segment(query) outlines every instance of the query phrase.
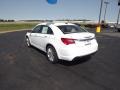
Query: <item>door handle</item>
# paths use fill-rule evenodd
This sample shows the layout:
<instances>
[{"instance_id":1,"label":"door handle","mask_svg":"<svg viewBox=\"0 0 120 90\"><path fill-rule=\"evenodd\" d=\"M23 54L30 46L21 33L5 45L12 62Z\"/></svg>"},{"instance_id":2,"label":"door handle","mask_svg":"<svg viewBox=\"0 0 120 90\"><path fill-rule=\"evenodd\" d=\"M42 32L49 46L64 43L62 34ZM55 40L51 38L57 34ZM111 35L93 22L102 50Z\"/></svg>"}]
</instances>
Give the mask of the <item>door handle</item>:
<instances>
[{"instance_id":1,"label":"door handle","mask_svg":"<svg viewBox=\"0 0 120 90\"><path fill-rule=\"evenodd\" d=\"M47 36L44 36L44 38L47 38Z\"/></svg>"},{"instance_id":2,"label":"door handle","mask_svg":"<svg viewBox=\"0 0 120 90\"><path fill-rule=\"evenodd\" d=\"M47 36L39 36L42 38L47 38Z\"/></svg>"}]
</instances>

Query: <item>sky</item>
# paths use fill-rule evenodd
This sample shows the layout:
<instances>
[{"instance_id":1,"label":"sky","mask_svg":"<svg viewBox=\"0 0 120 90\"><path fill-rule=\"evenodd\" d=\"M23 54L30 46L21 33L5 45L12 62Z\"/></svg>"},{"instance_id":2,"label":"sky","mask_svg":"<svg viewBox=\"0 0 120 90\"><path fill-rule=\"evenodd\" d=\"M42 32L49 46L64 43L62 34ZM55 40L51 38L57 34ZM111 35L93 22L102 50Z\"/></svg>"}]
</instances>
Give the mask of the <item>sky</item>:
<instances>
[{"instance_id":1,"label":"sky","mask_svg":"<svg viewBox=\"0 0 120 90\"><path fill-rule=\"evenodd\" d=\"M42 20L50 19L48 20L65 19L85 19L98 21L100 9L100 4L101 0L58 0L57 4L48 4L46 0L0 0L0 18L2 19L6 19L23 20L39 20L44 19ZM106 19L108 21L113 21L113 22L117 20L118 12L120 6L118 6L118 0L103 0L105 1L109 1L110 3L109 2L107 10ZM105 4L103 4L102 15L102 20L104 15L105 9Z\"/></svg>"}]
</instances>

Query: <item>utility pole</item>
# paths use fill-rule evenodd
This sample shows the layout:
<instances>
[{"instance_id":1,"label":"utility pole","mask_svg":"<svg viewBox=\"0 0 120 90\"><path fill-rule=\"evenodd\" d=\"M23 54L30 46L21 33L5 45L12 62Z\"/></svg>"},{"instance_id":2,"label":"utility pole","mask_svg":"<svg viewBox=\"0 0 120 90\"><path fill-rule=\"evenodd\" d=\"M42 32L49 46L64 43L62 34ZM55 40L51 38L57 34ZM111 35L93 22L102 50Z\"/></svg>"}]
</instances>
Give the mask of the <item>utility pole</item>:
<instances>
[{"instance_id":1,"label":"utility pole","mask_svg":"<svg viewBox=\"0 0 120 90\"><path fill-rule=\"evenodd\" d=\"M104 2L105 6L105 10L104 17L104 23L106 21L106 17L107 7L109 3L110 2Z\"/></svg>"},{"instance_id":2,"label":"utility pole","mask_svg":"<svg viewBox=\"0 0 120 90\"><path fill-rule=\"evenodd\" d=\"M100 11L99 15L99 19L98 24L96 28L96 32L99 33L101 32L101 16L102 12L103 0L101 0Z\"/></svg>"},{"instance_id":3,"label":"utility pole","mask_svg":"<svg viewBox=\"0 0 120 90\"><path fill-rule=\"evenodd\" d=\"M101 3L99 16L99 20L98 24L102 23L101 22L101 16L103 3L103 0L101 0Z\"/></svg>"},{"instance_id":4,"label":"utility pole","mask_svg":"<svg viewBox=\"0 0 120 90\"><path fill-rule=\"evenodd\" d=\"M117 26L119 24L119 20L120 12L120 6L119 8L119 10L117 20ZM118 0L118 5L119 7L120 5L120 0Z\"/></svg>"},{"instance_id":5,"label":"utility pole","mask_svg":"<svg viewBox=\"0 0 120 90\"><path fill-rule=\"evenodd\" d=\"M119 24L119 20L120 12L120 7L119 10L117 20L117 26Z\"/></svg>"}]
</instances>

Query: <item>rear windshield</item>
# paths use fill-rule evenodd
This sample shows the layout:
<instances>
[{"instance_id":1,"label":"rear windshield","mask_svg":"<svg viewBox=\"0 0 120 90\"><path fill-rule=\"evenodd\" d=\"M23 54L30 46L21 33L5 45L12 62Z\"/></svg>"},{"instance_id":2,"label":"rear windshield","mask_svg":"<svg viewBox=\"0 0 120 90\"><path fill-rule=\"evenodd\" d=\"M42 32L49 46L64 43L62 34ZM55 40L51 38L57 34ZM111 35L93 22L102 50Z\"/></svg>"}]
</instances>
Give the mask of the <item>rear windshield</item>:
<instances>
[{"instance_id":1,"label":"rear windshield","mask_svg":"<svg viewBox=\"0 0 120 90\"><path fill-rule=\"evenodd\" d=\"M74 33L87 32L87 31L80 27L76 25L62 25L57 27L65 34Z\"/></svg>"}]
</instances>

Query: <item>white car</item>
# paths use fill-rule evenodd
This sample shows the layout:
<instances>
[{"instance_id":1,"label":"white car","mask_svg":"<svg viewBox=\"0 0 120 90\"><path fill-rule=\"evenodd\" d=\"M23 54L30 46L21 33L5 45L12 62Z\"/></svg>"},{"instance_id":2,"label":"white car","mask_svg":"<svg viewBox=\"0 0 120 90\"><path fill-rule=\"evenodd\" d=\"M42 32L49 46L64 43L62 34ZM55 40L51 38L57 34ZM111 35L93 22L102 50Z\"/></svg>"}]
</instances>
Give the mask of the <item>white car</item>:
<instances>
[{"instance_id":1,"label":"white car","mask_svg":"<svg viewBox=\"0 0 120 90\"><path fill-rule=\"evenodd\" d=\"M64 60L71 61L75 59L76 57L80 57L90 55L94 53L98 50L98 44L95 37L95 34L89 32L74 24L68 23L42 23L37 25L36 25L34 29L30 32L27 32L26 37L26 41L28 46L30 47L31 45L43 51L47 54L48 60L52 62L52 63L56 63L59 60Z\"/></svg>"}]
</instances>

